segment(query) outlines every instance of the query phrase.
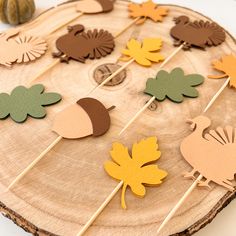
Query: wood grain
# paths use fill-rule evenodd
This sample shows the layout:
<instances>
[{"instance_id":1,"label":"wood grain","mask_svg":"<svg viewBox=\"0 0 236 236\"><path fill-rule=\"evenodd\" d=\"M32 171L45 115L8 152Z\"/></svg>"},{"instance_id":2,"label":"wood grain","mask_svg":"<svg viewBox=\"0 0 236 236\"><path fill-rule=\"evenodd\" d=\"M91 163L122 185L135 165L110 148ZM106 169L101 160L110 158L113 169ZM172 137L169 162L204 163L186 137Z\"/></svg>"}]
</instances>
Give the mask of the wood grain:
<instances>
[{"instance_id":1,"label":"wood grain","mask_svg":"<svg viewBox=\"0 0 236 236\"><path fill-rule=\"evenodd\" d=\"M15 177L47 147L57 137L50 129L55 113L78 100L96 85L93 75L95 69L102 64L116 62L121 50L130 37L136 37L140 39L147 37L162 37L164 42L162 53L167 57L175 50L169 31L173 24L172 18L185 13L192 19L207 19L200 14L182 7L170 6L170 13L161 24L148 21L142 26L134 26L116 40L116 47L114 53L102 60L88 61L85 65L72 61L68 64L60 64L43 76L41 80L48 90L54 91L63 95L64 101L57 105L48 108L48 117L42 120L29 119L25 124L16 124L9 119L1 121L1 134L0 147L1 151L0 168L0 208L3 213L27 231L35 235L46 236L50 235L71 236L76 235L81 228L115 187L117 183L106 174L103 168L103 162L109 158L109 152L113 141L118 141L130 146L134 142L145 137L156 135L162 152L162 156L158 163L162 168L168 171L169 175L162 186L155 188L147 188L147 196L143 199L138 199L128 190L126 195L129 208L125 211L120 208L120 193L116 196L94 224L88 231L87 235L105 236L103 235L126 236L133 235L138 236L155 235L159 225L170 210L192 183L182 177L182 173L192 169L181 156L179 146L183 138L190 134L189 126L185 122L186 118L192 118L200 114L208 102L225 81L207 79L203 85L199 86L200 96L196 99L188 99L179 105L168 101L157 103L156 111L146 110L122 136L118 138L118 133L127 122L145 103L150 97L142 92L145 87L146 79L155 75L158 70L158 64L148 69L132 63L127 71L127 76L123 83L116 86L103 87L94 94L94 98L100 99L106 106L116 105L116 109L111 112L112 125L110 131L104 136L97 138L90 137L79 140L64 140L52 150L11 192L6 192L6 188ZM185 204L162 232L161 236L172 235L191 235L207 224L235 197L235 193L228 193L224 188L213 185L211 190L201 189L196 189ZM166 65L165 69L170 70L178 66L182 67L187 74L196 72L206 76L214 73L210 64L213 59L218 59L223 53L230 53L236 49L235 41L228 33L225 43L216 48L209 48L205 51L194 49L188 52L181 51L173 60ZM13 69L0 68L1 72L0 82L1 86L0 92L9 92L16 86L20 84L27 84L34 75L53 61L50 53L55 49L54 44L57 37L64 33L67 29L63 29L47 39L50 49L45 56L29 65L15 65ZM123 1L116 1L115 10L110 14L87 16L82 16L77 22L84 24L88 28L105 28L114 34L129 22L127 10L127 3ZM226 125L234 125L234 113L236 105L235 90L227 88L222 94L207 114L214 122L212 128ZM46 12L47 20L37 23L35 28L28 27L26 32L37 36L44 35L67 17L71 18L75 13L73 2Z\"/></svg>"}]
</instances>

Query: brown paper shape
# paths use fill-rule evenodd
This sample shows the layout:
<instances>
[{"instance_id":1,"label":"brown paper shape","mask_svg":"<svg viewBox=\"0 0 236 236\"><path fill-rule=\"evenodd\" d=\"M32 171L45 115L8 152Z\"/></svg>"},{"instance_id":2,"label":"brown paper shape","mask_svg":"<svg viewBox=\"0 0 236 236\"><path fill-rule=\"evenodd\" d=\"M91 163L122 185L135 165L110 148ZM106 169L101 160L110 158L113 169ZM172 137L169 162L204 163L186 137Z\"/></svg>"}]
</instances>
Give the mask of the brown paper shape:
<instances>
[{"instance_id":1,"label":"brown paper shape","mask_svg":"<svg viewBox=\"0 0 236 236\"><path fill-rule=\"evenodd\" d=\"M129 5L130 17L134 18L141 17L141 18L138 22L137 20L137 24L141 24L145 22L147 18L148 18L154 21L155 22L161 22L163 21L163 17L167 16L168 14L169 9L164 7L160 7L151 0L148 1L141 4L134 3L130 3Z\"/></svg>"},{"instance_id":2,"label":"brown paper shape","mask_svg":"<svg viewBox=\"0 0 236 236\"><path fill-rule=\"evenodd\" d=\"M100 13L104 12L105 13L109 12L113 10L114 1L108 0L81 0L77 3L76 8L76 10L85 14L93 14Z\"/></svg>"},{"instance_id":3,"label":"brown paper shape","mask_svg":"<svg viewBox=\"0 0 236 236\"><path fill-rule=\"evenodd\" d=\"M14 29L8 31L1 34L0 35L0 64L7 67L11 67L12 63L25 63L36 60L37 59L41 57L45 53L47 49L47 45L46 41L37 37L30 36L26 36L22 35L18 37L14 38L11 38L18 35L19 33L19 29Z\"/></svg>"},{"instance_id":4,"label":"brown paper shape","mask_svg":"<svg viewBox=\"0 0 236 236\"><path fill-rule=\"evenodd\" d=\"M110 109L106 109L104 105L99 101L95 99L91 98L84 98L79 100L76 104L68 106L67 108L57 114L53 123L52 130L54 131L64 138L73 139L81 138L86 137L92 135L95 137L100 136L104 134L109 130L110 126L110 118L109 111L115 107L111 107Z\"/></svg>"},{"instance_id":5,"label":"brown paper shape","mask_svg":"<svg viewBox=\"0 0 236 236\"><path fill-rule=\"evenodd\" d=\"M224 42L226 38L226 35L224 29L217 24L213 22L205 21L202 20L198 21L190 22L189 17L185 16L180 16L174 19L176 25L172 28L170 32L171 35L175 40L174 46L179 46L183 43L185 43L183 48L184 50L188 50L192 47L198 47L203 49L207 46L217 46Z\"/></svg>"},{"instance_id":6,"label":"brown paper shape","mask_svg":"<svg viewBox=\"0 0 236 236\"><path fill-rule=\"evenodd\" d=\"M231 78L230 79L229 85L232 87L236 88L236 57L232 54L230 55L226 55L222 56L221 60L215 61L212 64L213 68L219 71L224 72L224 74L218 75L209 75L208 78L215 79L221 79L227 77Z\"/></svg>"},{"instance_id":7,"label":"brown paper shape","mask_svg":"<svg viewBox=\"0 0 236 236\"><path fill-rule=\"evenodd\" d=\"M80 25L76 25L68 27L68 34L62 36L58 38L56 42L56 46L59 52L53 54L54 57L60 57L62 62L66 62L68 63L71 58L78 61L84 63L86 59L99 59L106 56L112 52L115 46L114 38L111 33L102 29L100 30L95 29L84 32L84 26L79 24Z\"/></svg>"},{"instance_id":8,"label":"brown paper shape","mask_svg":"<svg viewBox=\"0 0 236 236\"><path fill-rule=\"evenodd\" d=\"M234 174L236 174L236 156L235 158L236 148L235 129L230 126L226 126L225 128L219 127L214 130L209 130L209 132L203 132L211 125L211 121L208 117L204 116L199 116L195 118L188 121L191 125L193 132L182 141L180 148L182 154L185 159L193 168L191 172L186 174L185 177L195 178L194 175L197 171L207 180L199 182L199 186L204 186L209 187L209 182L212 181L226 188L231 191L233 191L234 187L231 181L234 180Z\"/></svg>"}]
</instances>

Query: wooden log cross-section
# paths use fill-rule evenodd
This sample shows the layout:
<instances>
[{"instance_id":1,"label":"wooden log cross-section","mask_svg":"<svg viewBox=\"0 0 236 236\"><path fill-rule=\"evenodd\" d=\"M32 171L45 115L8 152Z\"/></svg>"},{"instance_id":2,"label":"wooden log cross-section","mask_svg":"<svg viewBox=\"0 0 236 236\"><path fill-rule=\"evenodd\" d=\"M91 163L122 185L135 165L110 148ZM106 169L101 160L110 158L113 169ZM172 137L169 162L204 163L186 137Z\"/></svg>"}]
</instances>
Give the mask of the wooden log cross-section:
<instances>
[{"instance_id":1,"label":"wooden log cross-section","mask_svg":"<svg viewBox=\"0 0 236 236\"><path fill-rule=\"evenodd\" d=\"M29 119L23 124L15 124L10 119L0 120L1 130L0 148L1 152L0 165L0 211L21 227L34 235L47 236L72 236L76 235L114 188L118 184L107 175L103 168L103 163L110 158L109 153L113 141L119 141L130 147L136 141L149 136L157 136L162 156L158 163L163 169L167 170L169 174L165 181L160 187L152 188L147 188L147 195L142 199L137 198L128 190L126 194L128 208L125 212L120 206L120 194L117 194L107 207L85 234L91 236L99 236L110 235L121 236L140 235L144 236L155 235L162 221L193 182L183 178L182 173L191 169L180 154L179 146L183 138L191 132L185 120L199 115L211 98L225 81L207 79L207 75L215 73L210 65L212 61L236 50L235 40L228 32L226 42L216 48L207 48L206 51L196 49L186 52L180 51L163 69L170 71L176 67L182 67L187 74L194 73L199 73L205 76L206 80L198 89L200 94L197 99L186 99L182 104L176 104L166 100L157 104L157 110L147 109L120 138L118 133L130 119L146 102L150 97L142 92L145 87L147 78L154 77L158 71L159 64L155 64L150 68L144 68L134 63L129 66L121 83L117 83L113 86L104 86L91 95L100 100L108 106L115 104L116 108L111 115L111 129L107 134L98 138L89 137L81 140L63 140L52 150L10 191L6 191L7 187L57 136L50 129L55 114L70 104L75 102L86 94L96 85L96 79L93 78L94 72L101 65L114 62L120 56L120 52L132 35L142 39L146 37L161 37L163 41L162 53L166 58L175 50L172 39L169 34L170 28L174 25L173 17L185 14L194 20L207 20L208 18L194 11L179 6L169 5L170 13L161 24L147 20L143 26L133 26L117 40L115 52L101 60L90 60L85 65L71 60L69 64L61 64L42 76L42 81L48 91L54 91L62 94L64 99L61 103L47 108L48 114L46 118L41 120ZM224 188L212 184L212 190L199 188L195 189L184 205L159 235L166 236L170 235L177 236L191 235L213 220L216 215L235 198L235 193L228 193ZM0 67L1 75L0 80L1 92L8 92L20 84L27 84L39 69L47 66L54 60L51 56L51 52L55 49L54 43L56 38L66 32L65 27L49 37L49 50L45 56L29 65L15 65L12 70ZM113 33L117 32L130 21L127 8L128 2L118 0L115 4L115 10L109 14L85 15L74 22L83 24L88 28L104 28ZM236 108L235 90L226 88L206 114L214 121L212 128L219 126L230 125L234 126L235 121L232 115ZM52 9L47 12L47 20L38 22L32 27L28 26L25 33L36 36L45 35L59 23L76 15L75 8L76 2L71 2Z\"/></svg>"}]
</instances>

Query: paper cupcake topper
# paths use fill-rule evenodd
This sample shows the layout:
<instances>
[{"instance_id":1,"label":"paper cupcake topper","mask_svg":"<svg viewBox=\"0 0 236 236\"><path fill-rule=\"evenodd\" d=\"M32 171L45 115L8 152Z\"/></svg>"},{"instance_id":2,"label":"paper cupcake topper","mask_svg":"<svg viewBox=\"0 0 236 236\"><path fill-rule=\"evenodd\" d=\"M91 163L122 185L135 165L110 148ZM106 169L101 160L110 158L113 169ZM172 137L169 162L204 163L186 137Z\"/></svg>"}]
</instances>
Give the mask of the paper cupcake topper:
<instances>
[{"instance_id":1,"label":"paper cupcake topper","mask_svg":"<svg viewBox=\"0 0 236 236\"><path fill-rule=\"evenodd\" d=\"M158 160L162 153L158 150L157 137L151 137L140 141L140 142L133 144L132 151L132 158L130 155L127 147L120 143L113 143L113 148L110 153L113 161L107 161L104 165L106 172L112 177L118 180L123 181L123 185L121 202L122 208L126 209L125 196L125 192L128 185L134 193L140 197L144 197L146 193L145 186L142 184L155 185L161 184L163 179L167 176L167 172L164 171L158 168L157 164L150 164L154 161Z\"/></svg>"},{"instance_id":2,"label":"paper cupcake topper","mask_svg":"<svg viewBox=\"0 0 236 236\"><path fill-rule=\"evenodd\" d=\"M185 75L183 70L180 68L175 68L169 73L163 70L160 71L154 79L151 78L147 80L146 88L143 92L152 96L152 97L135 115L125 126L120 132L119 135L120 135L140 116L151 104L155 100L162 101L166 99L164 98L169 98L172 102L180 103L184 101L184 96L187 97L194 98L198 97L198 91L194 87L199 85L204 82L204 77L198 74Z\"/></svg>"},{"instance_id":3,"label":"paper cupcake topper","mask_svg":"<svg viewBox=\"0 0 236 236\"><path fill-rule=\"evenodd\" d=\"M18 35L19 33L19 29L13 29L1 34L0 35L0 65L7 66L5 67L10 67L14 63L25 63L36 60L37 59L44 55L47 49L47 45L45 40L36 37L30 36L24 36L22 35L15 38L11 38Z\"/></svg>"},{"instance_id":4,"label":"paper cupcake topper","mask_svg":"<svg viewBox=\"0 0 236 236\"><path fill-rule=\"evenodd\" d=\"M100 136L104 134L109 130L110 126L110 118L109 111L114 108L114 106L108 109L106 109L104 105L99 101L95 99L91 98L84 98L79 100L75 105L71 105L62 111L57 114L53 123L52 131L54 131L64 138L75 139L84 137L92 135L95 137Z\"/></svg>"},{"instance_id":5,"label":"paper cupcake topper","mask_svg":"<svg viewBox=\"0 0 236 236\"><path fill-rule=\"evenodd\" d=\"M145 66L150 66L153 64L150 62L159 62L164 60L164 58L159 52L161 49L162 44L162 40L159 38L145 38L142 43L134 39L131 39L127 44L126 49L122 49L122 54L125 56L120 58L120 60L124 61L128 61L132 59L137 63L140 65Z\"/></svg>"},{"instance_id":6,"label":"paper cupcake topper","mask_svg":"<svg viewBox=\"0 0 236 236\"><path fill-rule=\"evenodd\" d=\"M207 46L217 46L224 42L226 38L226 35L224 29L217 24L213 22L205 21L202 20L198 21L190 22L189 17L185 16L181 16L174 19L177 24L172 28L170 32L171 35L175 40L174 46L179 46L184 43L183 48L183 49L187 50L191 48L193 46L198 47L203 49Z\"/></svg>"},{"instance_id":7,"label":"paper cupcake topper","mask_svg":"<svg viewBox=\"0 0 236 236\"><path fill-rule=\"evenodd\" d=\"M174 102L175 102L179 103L183 101L184 97L196 98L199 95L197 90L193 87L200 85L204 82L204 77L198 74L193 74L185 75L183 70L180 68L175 68L169 73L164 70L160 70L162 71L158 72L156 78L152 78L148 79L146 84L146 88L144 92L152 96L155 96L156 100L161 101L165 100L165 98L168 98Z\"/></svg>"},{"instance_id":8,"label":"paper cupcake topper","mask_svg":"<svg viewBox=\"0 0 236 236\"><path fill-rule=\"evenodd\" d=\"M50 105L57 103L61 100L61 95L57 93L44 93L44 85L38 84L28 88L21 86L17 87L12 91L10 95L5 93L0 93L0 119L4 119L9 116L16 122L22 122L26 121L27 117L30 116L34 118L44 118L46 115L46 111L44 107Z\"/></svg>"},{"instance_id":9,"label":"paper cupcake topper","mask_svg":"<svg viewBox=\"0 0 236 236\"><path fill-rule=\"evenodd\" d=\"M76 10L85 14L92 14L101 13L105 13L109 12L113 10L114 1L110 0L80 0L77 4L76 6Z\"/></svg>"},{"instance_id":10,"label":"paper cupcake topper","mask_svg":"<svg viewBox=\"0 0 236 236\"><path fill-rule=\"evenodd\" d=\"M188 121L193 132L182 141L180 148L182 154L184 158L192 167L192 171L185 174L185 178L190 178L195 180L179 201L168 214L158 229L157 233L158 235L165 226L175 214L196 187L197 186L207 187L210 188L209 182L213 182L225 188L230 191L235 191L235 186L232 181L234 181L234 176L236 173L236 162L235 153L236 151L235 128L227 125L225 128L219 127L214 130L204 131L211 126L211 120L205 116L199 116ZM198 172L200 174L196 176Z\"/></svg>"},{"instance_id":11,"label":"paper cupcake topper","mask_svg":"<svg viewBox=\"0 0 236 236\"><path fill-rule=\"evenodd\" d=\"M91 30L84 32L84 25L75 25L68 28L68 34L61 36L56 42L56 46L59 51L58 53L53 53L53 57L60 57L62 62L69 62L70 58L78 61L84 63L86 59L99 59L106 56L112 52L115 46L114 38L109 32L102 29L98 30L96 29L92 31Z\"/></svg>"},{"instance_id":12,"label":"paper cupcake topper","mask_svg":"<svg viewBox=\"0 0 236 236\"><path fill-rule=\"evenodd\" d=\"M147 18L148 18L154 21L155 22L161 22L163 21L163 17L167 16L169 8L160 7L152 1L150 0L149 1L139 4L133 3L129 4L130 17L135 18L139 17L141 18L138 22L137 20L137 24L141 24L145 22Z\"/></svg>"},{"instance_id":13,"label":"paper cupcake topper","mask_svg":"<svg viewBox=\"0 0 236 236\"><path fill-rule=\"evenodd\" d=\"M232 182L230 182L234 180L234 174L236 174L236 160L235 156L236 148L236 144L234 139L235 133L235 129L230 126L224 128L220 127L205 133L204 132L211 124L211 120L205 116L199 116L193 119L187 121L190 123L194 132L184 139L181 144L181 152L186 161L193 167L193 170L189 173L184 176L189 177L195 178L194 175L197 172L201 174L206 180L200 182L198 186L205 186L209 187L209 182L213 181L213 182L222 186L226 188L230 191L234 191L234 186Z\"/></svg>"},{"instance_id":14,"label":"paper cupcake topper","mask_svg":"<svg viewBox=\"0 0 236 236\"><path fill-rule=\"evenodd\" d=\"M43 158L44 158L47 153L64 138L71 139L77 139L86 137L92 135L93 137L97 137L103 135L109 130L110 126L110 118L109 111L115 108L115 106L113 106L108 109L99 101L95 99L91 98L83 98L78 101L77 104L69 106L65 109L57 114L54 121L52 126L52 130L56 132L59 136L30 164L21 172L9 186L8 189L12 188Z\"/></svg>"},{"instance_id":15,"label":"paper cupcake topper","mask_svg":"<svg viewBox=\"0 0 236 236\"><path fill-rule=\"evenodd\" d=\"M217 79L226 78L224 77L228 77L230 78L229 85L234 88L236 88L236 57L232 54L230 55L226 55L222 56L221 60L215 61L212 64L214 69L215 69L224 73L225 74L218 75L214 75L208 76L208 78Z\"/></svg>"},{"instance_id":16,"label":"paper cupcake topper","mask_svg":"<svg viewBox=\"0 0 236 236\"><path fill-rule=\"evenodd\" d=\"M125 49L122 50L123 57L122 55L119 59L119 60L128 62L122 66L116 71L109 76L101 83L92 89L88 94L89 95L104 85L112 79L126 68L132 63L135 62L142 66L151 66L153 61L157 63L164 60L164 57L158 52L161 50L162 44L162 40L159 38L146 38L141 42L140 42L134 39L129 40L127 44Z\"/></svg>"},{"instance_id":17,"label":"paper cupcake topper","mask_svg":"<svg viewBox=\"0 0 236 236\"><path fill-rule=\"evenodd\" d=\"M155 161L159 159L161 155L160 151L158 150L157 137L150 137L145 139L144 139L137 143L133 144L132 151L132 158L129 152L127 147L120 143L113 143L113 147L110 153L113 161L107 161L104 165L106 172L112 177L120 181L119 183L111 193L105 200L98 209L87 222L77 235L78 236L82 236L93 223L102 212L105 208L118 192L122 188L121 206L126 209L125 197L125 193L128 186L130 187L133 193L140 197L144 197L146 194L145 183L149 186L156 186L161 184L163 180L167 175L166 171L159 169L157 165L153 163Z\"/></svg>"}]
</instances>

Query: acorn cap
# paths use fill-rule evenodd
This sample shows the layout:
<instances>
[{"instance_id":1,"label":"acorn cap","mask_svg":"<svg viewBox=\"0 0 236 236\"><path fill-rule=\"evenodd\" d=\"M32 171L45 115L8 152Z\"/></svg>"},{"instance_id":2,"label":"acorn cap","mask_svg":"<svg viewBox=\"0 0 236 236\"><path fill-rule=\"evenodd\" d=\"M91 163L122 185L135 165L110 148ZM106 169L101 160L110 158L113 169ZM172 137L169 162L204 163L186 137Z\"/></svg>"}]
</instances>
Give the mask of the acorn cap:
<instances>
[{"instance_id":1,"label":"acorn cap","mask_svg":"<svg viewBox=\"0 0 236 236\"><path fill-rule=\"evenodd\" d=\"M110 0L97 0L97 3L98 1L101 5L104 13L105 12L109 12L113 10L114 1Z\"/></svg>"},{"instance_id":2,"label":"acorn cap","mask_svg":"<svg viewBox=\"0 0 236 236\"><path fill-rule=\"evenodd\" d=\"M99 101L95 99L91 98L84 98L77 101L77 104L83 108L88 115L92 123L93 130L93 134L92 135L96 137L96 136L100 136L104 134L109 130L110 126L110 116L108 111L104 105Z\"/></svg>"}]
</instances>

